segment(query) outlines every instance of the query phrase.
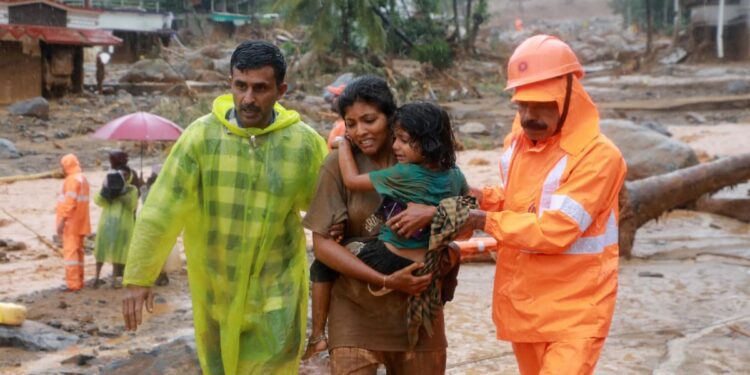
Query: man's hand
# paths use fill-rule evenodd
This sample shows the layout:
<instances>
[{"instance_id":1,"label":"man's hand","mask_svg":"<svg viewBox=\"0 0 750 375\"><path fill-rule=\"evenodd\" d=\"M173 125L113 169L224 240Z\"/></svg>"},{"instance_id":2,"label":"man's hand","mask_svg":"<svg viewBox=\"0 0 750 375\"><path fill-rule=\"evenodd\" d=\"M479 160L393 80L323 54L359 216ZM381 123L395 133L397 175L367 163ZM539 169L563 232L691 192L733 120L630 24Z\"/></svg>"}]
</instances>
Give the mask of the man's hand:
<instances>
[{"instance_id":1,"label":"man's hand","mask_svg":"<svg viewBox=\"0 0 750 375\"><path fill-rule=\"evenodd\" d=\"M470 185L469 190L469 194L477 199L478 204L482 205L481 204L483 197L483 191L481 188L471 187Z\"/></svg>"},{"instance_id":2,"label":"man's hand","mask_svg":"<svg viewBox=\"0 0 750 375\"><path fill-rule=\"evenodd\" d=\"M329 238L330 238L339 244L343 239L345 227L345 222L339 222L341 223L336 223L331 225L329 229Z\"/></svg>"},{"instance_id":3,"label":"man's hand","mask_svg":"<svg viewBox=\"0 0 750 375\"><path fill-rule=\"evenodd\" d=\"M406 209L393 217L386 222L387 226L401 237L408 238L414 235L421 228L429 227L437 210L435 206L426 205L414 203L408 203Z\"/></svg>"},{"instance_id":4,"label":"man's hand","mask_svg":"<svg viewBox=\"0 0 750 375\"><path fill-rule=\"evenodd\" d=\"M128 285L124 291L123 304L123 316L126 330L135 331L142 322L142 310L144 303L148 312L152 314L154 303L154 295L151 287L145 287L132 285Z\"/></svg>"},{"instance_id":5,"label":"man's hand","mask_svg":"<svg viewBox=\"0 0 750 375\"><path fill-rule=\"evenodd\" d=\"M420 293L428 287L432 278L432 274L430 274L419 276L414 276L412 272L424 266L424 264L416 262L386 277L385 286L411 295L415 295Z\"/></svg>"},{"instance_id":6,"label":"man's hand","mask_svg":"<svg viewBox=\"0 0 750 375\"><path fill-rule=\"evenodd\" d=\"M469 216L466 221L463 228L461 229L461 233L471 230L484 230L486 222L486 212L481 210L475 209L471 209Z\"/></svg>"}]
</instances>

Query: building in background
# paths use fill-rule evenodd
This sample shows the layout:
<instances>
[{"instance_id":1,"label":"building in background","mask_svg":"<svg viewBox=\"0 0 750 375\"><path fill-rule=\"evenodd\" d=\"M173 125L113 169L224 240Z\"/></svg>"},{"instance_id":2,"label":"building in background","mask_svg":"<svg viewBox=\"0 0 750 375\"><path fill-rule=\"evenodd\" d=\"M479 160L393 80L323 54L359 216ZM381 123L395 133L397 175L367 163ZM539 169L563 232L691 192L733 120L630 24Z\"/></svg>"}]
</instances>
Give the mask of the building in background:
<instances>
[{"instance_id":1,"label":"building in background","mask_svg":"<svg viewBox=\"0 0 750 375\"><path fill-rule=\"evenodd\" d=\"M102 12L97 10L72 6L51 0L0 0L0 104L8 104L13 102L38 96L57 97L69 92L77 93L83 91L83 48L94 46L116 46L122 43L120 39L100 27L100 17Z\"/></svg>"}]
</instances>

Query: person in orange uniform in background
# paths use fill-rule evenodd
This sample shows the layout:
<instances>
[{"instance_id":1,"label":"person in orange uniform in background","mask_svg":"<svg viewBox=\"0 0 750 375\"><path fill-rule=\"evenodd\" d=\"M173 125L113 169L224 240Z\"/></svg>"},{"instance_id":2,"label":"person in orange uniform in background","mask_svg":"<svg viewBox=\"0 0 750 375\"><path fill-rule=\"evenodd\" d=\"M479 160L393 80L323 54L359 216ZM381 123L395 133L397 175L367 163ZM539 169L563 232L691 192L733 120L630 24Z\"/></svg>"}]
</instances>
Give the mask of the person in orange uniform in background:
<instances>
[{"instance_id":1,"label":"person in orange uniform in background","mask_svg":"<svg viewBox=\"0 0 750 375\"><path fill-rule=\"evenodd\" d=\"M63 246L63 255L65 267L66 291L77 291L83 287L84 273L83 269L84 261L84 237L91 233L89 209L89 184L82 172L79 160L72 154L67 154L61 159L60 163L65 174L65 178L61 194L59 196L56 211L57 235L62 238Z\"/></svg>"},{"instance_id":2,"label":"person in orange uniform in background","mask_svg":"<svg viewBox=\"0 0 750 375\"><path fill-rule=\"evenodd\" d=\"M331 150L338 147L338 143L336 139L345 135L346 128L344 119L339 116L335 122L328 136L327 141L328 149ZM337 86L331 85L326 87L326 89L331 95L331 110L338 115L338 100L346 87L346 83Z\"/></svg>"},{"instance_id":3,"label":"person in orange uniform in background","mask_svg":"<svg viewBox=\"0 0 750 375\"><path fill-rule=\"evenodd\" d=\"M519 107L511 135L507 136L500 166L501 186L472 191L480 200L480 209L470 212L469 227L483 230L497 240L499 246L493 297L493 316L499 340L511 341L521 374L592 374L610 327L616 300L618 265L618 196L626 174L626 165L618 148L600 132L597 108L579 81L584 71L568 45L553 36L537 35L526 40L515 50L508 64L508 89L514 89L512 100Z\"/></svg>"}]
</instances>

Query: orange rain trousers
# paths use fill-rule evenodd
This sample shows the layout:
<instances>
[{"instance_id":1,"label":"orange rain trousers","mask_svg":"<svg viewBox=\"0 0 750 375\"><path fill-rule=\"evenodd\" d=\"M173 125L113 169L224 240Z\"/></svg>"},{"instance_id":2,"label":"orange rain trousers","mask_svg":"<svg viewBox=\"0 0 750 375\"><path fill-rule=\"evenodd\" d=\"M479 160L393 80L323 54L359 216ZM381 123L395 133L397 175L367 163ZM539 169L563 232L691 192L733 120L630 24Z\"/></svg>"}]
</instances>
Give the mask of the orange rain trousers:
<instances>
[{"instance_id":1,"label":"orange rain trousers","mask_svg":"<svg viewBox=\"0 0 750 375\"><path fill-rule=\"evenodd\" d=\"M64 233L63 238L63 256L65 268L65 276L67 288L71 290L78 290L83 287L84 277L84 248L83 246L84 236L74 233Z\"/></svg>"},{"instance_id":2,"label":"orange rain trousers","mask_svg":"<svg viewBox=\"0 0 750 375\"><path fill-rule=\"evenodd\" d=\"M564 374L588 375L593 373L604 343L605 338L590 338L584 339L551 342L525 343L512 342L512 344L521 375L541 375Z\"/></svg>"}]
</instances>

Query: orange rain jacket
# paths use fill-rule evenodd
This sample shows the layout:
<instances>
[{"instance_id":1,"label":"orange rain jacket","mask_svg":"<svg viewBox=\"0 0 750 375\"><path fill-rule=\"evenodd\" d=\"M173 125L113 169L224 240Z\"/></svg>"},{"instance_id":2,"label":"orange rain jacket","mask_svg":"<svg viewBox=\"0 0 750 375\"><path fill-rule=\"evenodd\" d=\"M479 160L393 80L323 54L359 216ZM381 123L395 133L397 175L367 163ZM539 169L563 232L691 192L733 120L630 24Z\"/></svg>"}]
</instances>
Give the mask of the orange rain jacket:
<instances>
[{"instance_id":1,"label":"orange rain jacket","mask_svg":"<svg viewBox=\"0 0 750 375\"><path fill-rule=\"evenodd\" d=\"M521 129L519 115L514 121L512 133L506 138L505 149L500 162L502 182L500 187L484 188L481 208L487 212L485 231L499 241L499 247L493 297L493 317L499 339L517 342L549 342L582 338L607 336L615 306L618 266L618 197L626 172L626 165L618 148L599 131L599 119L596 107L577 79L573 77L571 100L567 119L560 132L547 140L533 145ZM550 79L556 86L553 95L560 109L564 106L565 78ZM514 100L530 100L521 98L525 86L517 89Z\"/></svg>"},{"instance_id":2,"label":"orange rain jacket","mask_svg":"<svg viewBox=\"0 0 750 375\"><path fill-rule=\"evenodd\" d=\"M63 190L58 197L58 201L56 211L56 222L59 223L63 218L67 219L64 230L64 234L69 235L87 235L91 233L89 210L89 185L81 170L80 164L76 156L72 154L67 154L61 160L61 164L66 175L63 186Z\"/></svg>"}]
</instances>

